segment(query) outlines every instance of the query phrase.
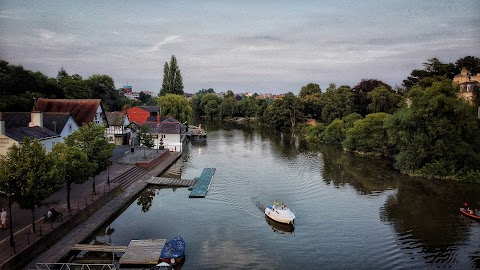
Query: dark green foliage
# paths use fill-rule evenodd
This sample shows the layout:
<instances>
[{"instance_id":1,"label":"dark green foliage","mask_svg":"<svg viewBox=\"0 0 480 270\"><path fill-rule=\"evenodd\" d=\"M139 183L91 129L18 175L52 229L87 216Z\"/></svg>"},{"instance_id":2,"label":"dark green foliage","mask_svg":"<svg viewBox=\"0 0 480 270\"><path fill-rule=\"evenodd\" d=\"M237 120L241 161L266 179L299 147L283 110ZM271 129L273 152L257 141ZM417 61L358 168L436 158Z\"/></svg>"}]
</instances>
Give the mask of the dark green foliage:
<instances>
[{"instance_id":1,"label":"dark green foliage","mask_svg":"<svg viewBox=\"0 0 480 270\"><path fill-rule=\"evenodd\" d=\"M96 193L95 188L95 176L99 173L107 169L110 164L110 159L113 153L114 145L109 143L105 135L105 127L92 122L83 126L65 139L65 143L70 146L74 146L79 148L87 154L89 162L97 164L96 170L89 176L93 176L92 189L94 194Z\"/></svg>"},{"instance_id":2,"label":"dark green foliage","mask_svg":"<svg viewBox=\"0 0 480 270\"><path fill-rule=\"evenodd\" d=\"M32 214L32 229L35 233L35 207L40 206L42 202L62 186L61 174L51 155L47 155L44 148L38 140L32 140L26 137L20 146L14 145L10 148L6 157L1 157L0 162L0 180L2 189L6 190L12 193L13 199L22 209L30 209Z\"/></svg>"},{"instance_id":3,"label":"dark green foliage","mask_svg":"<svg viewBox=\"0 0 480 270\"><path fill-rule=\"evenodd\" d=\"M324 123L331 123L334 119L338 118L340 119L345 116L355 112L355 105L354 103L355 95L348 86L342 86L337 89L334 84L331 84L326 93L322 95L321 101L322 111L322 119Z\"/></svg>"},{"instance_id":4,"label":"dark green foliage","mask_svg":"<svg viewBox=\"0 0 480 270\"><path fill-rule=\"evenodd\" d=\"M325 129L325 127L323 123L319 123L313 126L307 126L305 130L305 136L308 141L314 141L312 142L319 141L322 133Z\"/></svg>"},{"instance_id":5,"label":"dark green foliage","mask_svg":"<svg viewBox=\"0 0 480 270\"><path fill-rule=\"evenodd\" d=\"M402 97L390 89L390 90L384 86L381 86L376 88L369 92L367 96L368 104L367 108L368 112L373 113L383 112L393 114L400 106Z\"/></svg>"},{"instance_id":6,"label":"dark green foliage","mask_svg":"<svg viewBox=\"0 0 480 270\"><path fill-rule=\"evenodd\" d=\"M184 95L184 91L183 80L181 75L180 70L177 64L177 61L174 55L172 55L170 63L165 62L164 69L164 75L162 85L162 87L160 91L160 95L173 94L180 95Z\"/></svg>"},{"instance_id":7,"label":"dark green foliage","mask_svg":"<svg viewBox=\"0 0 480 270\"><path fill-rule=\"evenodd\" d=\"M172 117L183 123L183 122L187 121L191 118L192 114L192 109L189 103L183 95L167 94L160 97L157 104L160 108L162 116Z\"/></svg>"},{"instance_id":8,"label":"dark green foliage","mask_svg":"<svg viewBox=\"0 0 480 270\"><path fill-rule=\"evenodd\" d=\"M342 144L347 151L352 151L370 154L374 154L383 155L387 153L387 133L384 125L385 119L390 115L385 113L374 113L366 116L364 119L354 122L354 127L347 130L345 139Z\"/></svg>"},{"instance_id":9,"label":"dark green foliage","mask_svg":"<svg viewBox=\"0 0 480 270\"><path fill-rule=\"evenodd\" d=\"M345 124L345 127L347 130L353 127L355 122L364 118L359 114L357 113L352 113L342 118Z\"/></svg>"},{"instance_id":10,"label":"dark green foliage","mask_svg":"<svg viewBox=\"0 0 480 270\"><path fill-rule=\"evenodd\" d=\"M117 111L123 109L119 105L119 96L117 91L115 88L113 79L109 76L96 74L89 77L86 81L86 83L90 90L92 94L92 98L98 98L102 100L102 102L106 107L106 111Z\"/></svg>"},{"instance_id":11,"label":"dark green foliage","mask_svg":"<svg viewBox=\"0 0 480 270\"><path fill-rule=\"evenodd\" d=\"M368 113L368 107L370 100L368 97L369 93L376 89L380 87L388 91L392 91L392 88L387 84L381 81L373 79L363 80L351 89L355 94L355 112L357 112L364 116Z\"/></svg>"},{"instance_id":12,"label":"dark green foliage","mask_svg":"<svg viewBox=\"0 0 480 270\"><path fill-rule=\"evenodd\" d=\"M336 119L330 123L321 134L320 137L320 141L323 143L340 145L345 138L346 129L345 128L345 124L344 120Z\"/></svg>"},{"instance_id":13,"label":"dark green foliage","mask_svg":"<svg viewBox=\"0 0 480 270\"><path fill-rule=\"evenodd\" d=\"M453 177L461 178L460 175L480 170L480 133L479 122L476 118L476 108L468 104L457 97L457 89L449 82L435 82L432 86L425 89L418 86L410 90L411 107L400 110L386 121L386 125L390 141L396 147L398 152L395 156L395 167L404 172L412 174L419 174L432 177Z\"/></svg>"},{"instance_id":14,"label":"dark green foliage","mask_svg":"<svg viewBox=\"0 0 480 270\"><path fill-rule=\"evenodd\" d=\"M299 99L292 95L287 95L280 99L276 100L270 105L266 108L263 114L262 122L275 128L281 130L292 130L296 128L297 123L301 123L304 121L303 110L303 106Z\"/></svg>"},{"instance_id":15,"label":"dark green foliage","mask_svg":"<svg viewBox=\"0 0 480 270\"><path fill-rule=\"evenodd\" d=\"M70 211L71 209L70 201L71 187L72 183L80 184L86 181L90 175L92 175L96 169L97 164L89 161L86 153L81 149L75 146L69 145L63 143L59 143L55 145L50 154L54 159L54 160L59 172L59 174L66 184L67 186L67 210Z\"/></svg>"},{"instance_id":16,"label":"dark green foliage","mask_svg":"<svg viewBox=\"0 0 480 270\"><path fill-rule=\"evenodd\" d=\"M474 75L478 73L480 73L480 58L472 56L467 56L457 60L455 63L455 66L458 74L463 67L464 67L468 70Z\"/></svg>"},{"instance_id":17,"label":"dark green foliage","mask_svg":"<svg viewBox=\"0 0 480 270\"><path fill-rule=\"evenodd\" d=\"M202 111L202 115L208 119L212 119L220 117L220 106L222 102L222 99L216 95L212 93L207 93L201 97L200 104L200 108Z\"/></svg>"}]
</instances>

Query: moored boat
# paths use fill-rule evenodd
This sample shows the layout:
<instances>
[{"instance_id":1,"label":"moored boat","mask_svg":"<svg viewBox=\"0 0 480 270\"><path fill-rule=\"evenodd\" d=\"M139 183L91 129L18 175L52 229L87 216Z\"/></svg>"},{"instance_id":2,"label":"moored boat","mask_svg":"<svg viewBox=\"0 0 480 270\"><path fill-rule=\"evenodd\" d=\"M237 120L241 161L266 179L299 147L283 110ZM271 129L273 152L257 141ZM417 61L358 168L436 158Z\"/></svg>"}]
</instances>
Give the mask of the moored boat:
<instances>
[{"instance_id":1,"label":"moored boat","mask_svg":"<svg viewBox=\"0 0 480 270\"><path fill-rule=\"evenodd\" d=\"M176 236L176 237L165 243L165 244L161 251L160 256L160 261L163 262L169 263L171 265L175 265L181 262L184 258L185 252L185 247L186 249L185 243L181 236Z\"/></svg>"},{"instance_id":2,"label":"moored boat","mask_svg":"<svg viewBox=\"0 0 480 270\"><path fill-rule=\"evenodd\" d=\"M162 262L158 264L151 270L173 270L174 268L172 266L165 262Z\"/></svg>"},{"instance_id":3,"label":"moored boat","mask_svg":"<svg viewBox=\"0 0 480 270\"><path fill-rule=\"evenodd\" d=\"M477 209L477 213L473 212L474 211L473 210L467 211L468 210L464 208L460 208L460 212L465 215L471 218L478 220L480 220L480 214ZM471 212L469 211L473 211L472 212Z\"/></svg>"},{"instance_id":4,"label":"moored boat","mask_svg":"<svg viewBox=\"0 0 480 270\"><path fill-rule=\"evenodd\" d=\"M274 204L275 205L271 205L266 208L265 209L265 215L275 221L286 224L294 224L295 214L287 207L283 203L281 207L277 206Z\"/></svg>"}]
</instances>

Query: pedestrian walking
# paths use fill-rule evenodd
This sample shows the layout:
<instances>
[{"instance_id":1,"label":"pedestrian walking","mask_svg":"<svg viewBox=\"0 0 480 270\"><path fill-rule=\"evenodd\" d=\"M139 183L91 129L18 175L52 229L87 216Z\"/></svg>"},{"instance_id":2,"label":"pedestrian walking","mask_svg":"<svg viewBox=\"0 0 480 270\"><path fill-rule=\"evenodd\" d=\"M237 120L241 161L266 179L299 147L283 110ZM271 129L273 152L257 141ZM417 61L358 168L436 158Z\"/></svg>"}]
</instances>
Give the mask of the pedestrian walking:
<instances>
[{"instance_id":1,"label":"pedestrian walking","mask_svg":"<svg viewBox=\"0 0 480 270\"><path fill-rule=\"evenodd\" d=\"M7 227L7 212L4 207L3 209L2 207L2 210L0 216L1 227L4 231Z\"/></svg>"}]
</instances>

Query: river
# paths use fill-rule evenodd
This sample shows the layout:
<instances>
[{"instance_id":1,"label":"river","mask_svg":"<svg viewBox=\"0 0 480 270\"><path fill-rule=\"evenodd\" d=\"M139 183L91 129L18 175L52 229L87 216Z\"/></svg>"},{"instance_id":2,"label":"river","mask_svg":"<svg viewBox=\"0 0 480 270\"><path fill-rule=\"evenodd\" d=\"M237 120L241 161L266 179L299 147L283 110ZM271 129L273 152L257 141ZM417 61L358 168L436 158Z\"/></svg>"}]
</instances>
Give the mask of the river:
<instances>
[{"instance_id":1,"label":"river","mask_svg":"<svg viewBox=\"0 0 480 270\"><path fill-rule=\"evenodd\" d=\"M380 158L358 157L335 147L310 145L292 136L261 129L212 125L203 125L208 130L208 143L199 145L188 143L183 156L162 176L178 178L192 179L200 175L204 167L215 167L216 171L206 198L188 199L190 191L186 188L147 188L115 218L107 223L90 239L90 243L108 243L114 245L128 245L131 239L170 238L180 234L186 241L186 259L181 269L424 269L437 268L470 269L480 268L480 222L461 216L458 210L466 201L480 208L480 186L408 177L393 170L389 161ZM296 214L294 231L275 225L270 225L263 212L264 208L276 199L287 204ZM85 257L89 254L81 253L78 257Z\"/></svg>"}]
</instances>

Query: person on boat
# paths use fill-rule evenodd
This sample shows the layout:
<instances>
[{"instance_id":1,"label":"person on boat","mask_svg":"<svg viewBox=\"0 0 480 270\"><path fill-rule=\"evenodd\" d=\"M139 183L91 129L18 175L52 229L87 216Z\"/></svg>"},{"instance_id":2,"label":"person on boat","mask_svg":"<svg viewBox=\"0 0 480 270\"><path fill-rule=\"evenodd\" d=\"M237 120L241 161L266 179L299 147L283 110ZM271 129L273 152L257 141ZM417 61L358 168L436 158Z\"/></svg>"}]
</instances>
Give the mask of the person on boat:
<instances>
[{"instance_id":1,"label":"person on boat","mask_svg":"<svg viewBox=\"0 0 480 270\"><path fill-rule=\"evenodd\" d=\"M286 207L286 206L282 201L281 208L281 209L285 209Z\"/></svg>"},{"instance_id":2,"label":"person on boat","mask_svg":"<svg viewBox=\"0 0 480 270\"><path fill-rule=\"evenodd\" d=\"M279 204L277 200L275 200L275 202L273 204L272 208L278 208Z\"/></svg>"}]
</instances>

